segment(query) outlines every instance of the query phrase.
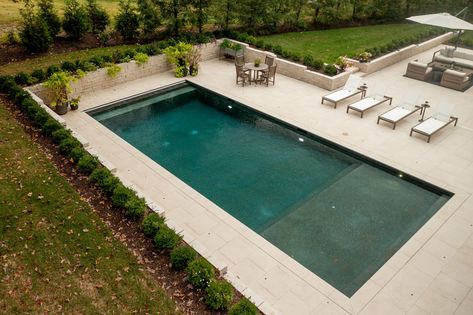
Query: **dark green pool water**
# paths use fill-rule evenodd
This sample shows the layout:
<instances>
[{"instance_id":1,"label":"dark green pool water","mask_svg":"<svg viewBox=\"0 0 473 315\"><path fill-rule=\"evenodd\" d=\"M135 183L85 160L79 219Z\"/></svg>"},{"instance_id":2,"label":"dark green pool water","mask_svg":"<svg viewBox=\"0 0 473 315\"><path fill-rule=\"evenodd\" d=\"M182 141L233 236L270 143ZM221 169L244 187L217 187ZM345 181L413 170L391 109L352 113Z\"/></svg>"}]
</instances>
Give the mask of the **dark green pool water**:
<instances>
[{"instance_id":1,"label":"dark green pool water","mask_svg":"<svg viewBox=\"0 0 473 315\"><path fill-rule=\"evenodd\" d=\"M226 211L345 294L351 297L450 197L448 193L407 180L408 176L400 178L394 170L379 168L317 141L311 136L263 116L233 101L206 90L188 85L163 93L91 113L94 118L205 196Z\"/></svg>"}]
</instances>

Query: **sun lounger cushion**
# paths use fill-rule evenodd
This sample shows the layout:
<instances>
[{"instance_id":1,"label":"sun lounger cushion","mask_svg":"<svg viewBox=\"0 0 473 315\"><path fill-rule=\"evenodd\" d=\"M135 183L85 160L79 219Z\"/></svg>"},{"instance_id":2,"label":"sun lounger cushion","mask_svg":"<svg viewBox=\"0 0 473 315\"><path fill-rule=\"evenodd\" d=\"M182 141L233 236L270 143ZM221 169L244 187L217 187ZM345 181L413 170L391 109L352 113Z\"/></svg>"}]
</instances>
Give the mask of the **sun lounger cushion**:
<instances>
[{"instance_id":1,"label":"sun lounger cushion","mask_svg":"<svg viewBox=\"0 0 473 315\"><path fill-rule=\"evenodd\" d=\"M441 128L447 123L448 123L450 118L447 119L447 121L438 119L434 117L431 117L426 120L412 129L415 131L419 131L426 134L432 134Z\"/></svg>"},{"instance_id":2,"label":"sun lounger cushion","mask_svg":"<svg viewBox=\"0 0 473 315\"><path fill-rule=\"evenodd\" d=\"M361 111L363 111L372 107L378 104L381 100L376 99L371 97L367 97L365 98L360 100L350 105L351 108L355 108Z\"/></svg>"},{"instance_id":3,"label":"sun lounger cushion","mask_svg":"<svg viewBox=\"0 0 473 315\"><path fill-rule=\"evenodd\" d=\"M391 121L396 122L403 118L407 115L411 114L413 109L406 108L404 107L399 106L395 107L389 111L379 116L387 120Z\"/></svg>"},{"instance_id":4,"label":"sun lounger cushion","mask_svg":"<svg viewBox=\"0 0 473 315\"><path fill-rule=\"evenodd\" d=\"M325 98L331 101L337 102L346 98L352 95L353 95L354 92L342 89L342 90L337 91L327 95L323 98Z\"/></svg>"}]
</instances>

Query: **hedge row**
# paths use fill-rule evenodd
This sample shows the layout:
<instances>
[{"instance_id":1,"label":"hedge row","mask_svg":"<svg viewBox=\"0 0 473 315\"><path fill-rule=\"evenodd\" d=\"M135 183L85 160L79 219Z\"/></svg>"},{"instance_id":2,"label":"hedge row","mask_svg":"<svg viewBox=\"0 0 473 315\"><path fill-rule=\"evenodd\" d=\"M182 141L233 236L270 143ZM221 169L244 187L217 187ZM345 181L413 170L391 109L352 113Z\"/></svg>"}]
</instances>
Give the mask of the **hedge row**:
<instances>
[{"instance_id":1,"label":"hedge row","mask_svg":"<svg viewBox=\"0 0 473 315\"><path fill-rule=\"evenodd\" d=\"M294 62L300 63L310 68L331 76L338 74L337 66L319 59L315 58L311 55L304 55L284 49L281 45L273 45L246 33L242 33L230 31L227 36L232 39L252 45L259 49L261 49L272 52L279 57L290 60ZM442 29L437 28L433 28L425 32L406 39L394 40L386 45L376 46L366 50L371 56L370 58L378 57L409 45L421 42L431 37L445 33ZM353 58L357 58L360 56L349 56Z\"/></svg>"},{"instance_id":2,"label":"hedge row","mask_svg":"<svg viewBox=\"0 0 473 315\"><path fill-rule=\"evenodd\" d=\"M5 93L33 122L46 135L51 137L54 143L58 145L59 152L75 163L79 172L89 176L90 181L102 189L105 194L110 197L114 206L125 209L127 216L134 219L143 217L146 212L147 207L144 199L138 197L134 191L124 185L107 169L99 164L97 158L88 153L73 135L46 112L30 95L17 84L13 76L0 76L0 92ZM197 258L197 254L192 248L182 243L182 237L166 225L163 217L155 213L149 213L142 221L143 232L148 236L153 238L157 249L170 251L170 258L173 268L186 271L188 280L196 289L205 290L206 294L205 302L211 308L217 310L227 310L232 301L234 293L233 288L228 282L216 279L213 266L203 258ZM257 308L245 298L230 308L229 314L237 315L250 314L258 314Z\"/></svg>"},{"instance_id":3,"label":"hedge row","mask_svg":"<svg viewBox=\"0 0 473 315\"><path fill-rule=\"evenodd\" d=\"M152 56L160 54L166 47L176 45L180 40L192 44L203 44L215 41L215 34L210 32L199 34L187 33L183 34L176 38L172 38L147 44L121 51L116 51L110 54L101 54L95 55L85 60L65 61L60 64L52 65L45 69L35 69L29 73L21 72L17 73L14 77L14 81L19 85L25 86L42 82L48 78L54 73L61 71L66 71L72 73L79 71L87 72L96 70L112 63L113 64L128 62L143 55ZM224 34L221 32L214 32L218 35Z\"/></svg>"}]
</instances>

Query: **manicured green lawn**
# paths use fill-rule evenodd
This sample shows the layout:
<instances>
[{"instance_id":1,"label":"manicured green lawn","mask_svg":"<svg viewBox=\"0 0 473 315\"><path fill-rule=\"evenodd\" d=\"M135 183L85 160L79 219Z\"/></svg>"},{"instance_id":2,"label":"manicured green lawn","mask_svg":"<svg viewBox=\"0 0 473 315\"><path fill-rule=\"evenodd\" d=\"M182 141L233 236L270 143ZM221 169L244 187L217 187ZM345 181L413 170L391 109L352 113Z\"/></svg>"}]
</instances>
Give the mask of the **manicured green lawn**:
<instances>
[{"instance_id":1,"label":"manicured green lawn","mask_svg":"<svg viewBox=\"0 0 473 315\"><path fill-rule=\"evenodd\" d=\"M0 75L11 75L22 71L28 73L35 69L45 69L51 65L59 65L65 61L74 61L78 59L85 60L95 55L111 54L116 51L123 51L130 48L136 47L138 45L119 45L121 46L107 47L103 47L76 51L52 55L48 54L42 56L24 60L22 61L9 63L1 66L0 69Z\"/></svg>"},{"instance_id":2,"label":"manicured green lawn","mask_svg":"<svg viewBox=\"0 0 473 315\"><path fill-rule=\"evenodd\" d=\"M109 229L82 199L75 190L57 171L38 147L11 116L0 100L0 287L0 314L49 314L53 313L70 314L176 314L175 305L152 278L143 271L135 258L124 245L115 239Z\"/></svg>"},{"instance_id":3,"label":"manicured green lawn","mask_svg":"<svg viewBox=\"0 0 473 315\"><path fill-rule=\"evenodd\" d=\"M349 55L355 55L373 47L387 44L396 39L403 39L412 37L414 35L425 32L430 27L417 24L391 24L387 25L380 25L346 28L319 31L301 32L297 32L266 36L258 37L274 45L280 45L286 50L297 53L304 56L309 54L318 59L329 62L333 62L340 56Z\"/></svg>"}]
</instances>

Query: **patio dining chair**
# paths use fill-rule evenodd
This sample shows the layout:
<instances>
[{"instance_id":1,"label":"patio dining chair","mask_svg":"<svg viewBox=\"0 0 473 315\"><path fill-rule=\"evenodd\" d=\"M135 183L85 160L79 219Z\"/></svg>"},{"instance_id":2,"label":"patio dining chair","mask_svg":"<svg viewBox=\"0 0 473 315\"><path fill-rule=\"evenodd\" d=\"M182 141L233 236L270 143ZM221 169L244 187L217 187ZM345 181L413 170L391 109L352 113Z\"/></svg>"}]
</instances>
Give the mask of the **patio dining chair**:
<instances>
[{"instance_id":1,"label":"patio dining chair","mask_svg":"<svg viewBox=\"0 0 473 315\"><path fill-rule=\"evenodd\" d=\"M246 83L251 84L251 74L250 70L245 70L243 69L243 65L235 64L236 74L236 84L242 83L242 86L245 86Z\"/></svg>"},{"instance_id":2,"label":"patio dining chair","mask_svg":"<svg viewBox=\"0 0 473 315\"><path fill-rule=\"evenodd\" d=\"M277 65L272 65L274 66L270 66L268 70L264 71L261 71L258 75L258 82L261 83L265 83L267 87L268 85L269 87L269 82L272 82L273 85L275 85L275 79L277 67Z\"/></svg>"},{"instance_id":3,"label":"patio dining chair","mask_svg":"<svg viewBox=\"0 0 473 315\"><path fill-rule=\"evenodd\" d=\"M265 64L269 65L267 66L270 67L274 65L275 58L272 56L270 56L266 55L265 58Z\"/></svg>"},{"instance_id":4,"label":"patio dining chair","mask_svg":"<svg viewBox=\"0 0 473 315\"><path fill-rule=\"evenodd\" d=\"M241 65L242 67L245 63L245 59L243 55L239 55L235 57L235 64L237 65Z\"/></svg>"}]
</instances>

